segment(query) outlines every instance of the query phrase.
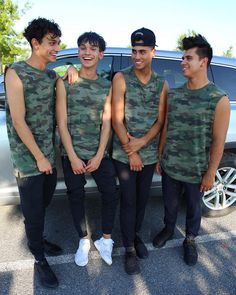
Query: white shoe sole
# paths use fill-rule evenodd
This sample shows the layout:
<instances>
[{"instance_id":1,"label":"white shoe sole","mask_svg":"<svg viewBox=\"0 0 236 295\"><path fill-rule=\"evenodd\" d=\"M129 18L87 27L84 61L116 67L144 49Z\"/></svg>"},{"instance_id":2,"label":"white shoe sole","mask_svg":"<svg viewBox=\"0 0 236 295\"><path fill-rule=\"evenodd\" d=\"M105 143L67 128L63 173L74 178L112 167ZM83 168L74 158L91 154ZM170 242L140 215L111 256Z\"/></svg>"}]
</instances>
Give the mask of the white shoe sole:
<instances>
[{"instance_id":1,"label":"white shoe sole","mask_svg":"<svg viewBox=\"0 0 236 295\"><path fill-rule=\"evenodd\" d=\"M75 258L75 264L82 267L87 265L88 263L88 258L86 261L78 262Z\"/></svg>"},{"instance_id":2,"label":"white shoe sole","mask_svg":"<svg viewBox=\"0 0 236 295\"><path fill-rule=\"evenodd\" d=\"M102 256L102 254L100 250L99 242L95 241L94 244L100 255L103 260L109 265L113 264L112 263L112 260L108 260Z\"/></svg>"}]
</instances>

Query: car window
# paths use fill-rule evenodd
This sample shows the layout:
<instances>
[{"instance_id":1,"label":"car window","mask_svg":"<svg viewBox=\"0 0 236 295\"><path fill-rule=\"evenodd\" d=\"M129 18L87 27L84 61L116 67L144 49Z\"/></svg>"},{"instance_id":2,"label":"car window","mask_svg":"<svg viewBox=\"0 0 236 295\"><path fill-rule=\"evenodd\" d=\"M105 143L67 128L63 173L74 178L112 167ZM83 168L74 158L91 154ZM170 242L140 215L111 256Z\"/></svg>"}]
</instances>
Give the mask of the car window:
<instances>
[{"instance_id":1,"label":"car window","mask_svg":"<svg viewBox=\"0 0 236 295\"><path fill-rule=\"evenodd\" d=\"M122 56L121 66L121 70L122 69L126 68L132 65L132 61L131 56Z\"/></svg>"},{"instance_id":2,"label":"car window","mask_svg":"<svg viewBox=\"0 0 236 295\"><path fill-rule=\"evenodd\" d=\"M152 62L152 66L153 70L163 77L168 81L170 88L175 88L181 86L186 80L182 74L182 73L179 60L170 60L166 59L154 58ZM122 56L121 69L129 66L132 65L132 61L130 56Z\"/></svg>"},{"instance_id":3,"label":"car window","mask_svg":"<svg viewBox=\"0 0 236 295\"><path fill-rule=\"evenodd\" d=\"M153 69L159 74L165 78L166 81L167 79L170 88L176 88L181 86L186 80L182 73L180 63L182 61L178 60L172 60L160 58L155 58L153 61Z\"/></svg>"},{"instance_id":4,"label":"car window","mask_svg":"<svg viewBox=\"0 0 236 295\"><path fill-rule=\"evenodd\" d=\"M164 58L160 56L154 58L152 64L153 69L167 80L169 84L170 88L175 88L181 86L186 80L182 74L180 63L182 61L178 59ZM231 100L236 100L236 69L225 66L217 65L213 65L209 68L208 75L209 79L213 81L221 88L226 91L229 96ZM127 54L122 54L122 48L120 53L107 53L102 60L98 63L97 72L102 76L108 79L112 79L112 78L116 72L129 66L132 65L131 55ZM81 66L79 58L77 56L76 51L73 55L64 57L58 57L57 62L49 63L47 67L54 70L61 76L63 76L67 70L69 66L73 65L79 70ZM5 104L4 75L0 75L0 109L5 109Z\"/></svg>"},{"instance_id":5,"label":"car window","mask_svg":"<svg viewBox=\"0 0 236 295\"><path fill-rule=\"evenodd\" d=\"M186 78L183 75L181 68L181 60L173 60L161 58L155 58L153 61L153 69L167 80L170 88L177 88L184 84L186 82ZM210 69L208 69L208 74L209 80L213 81L213 78Z\"/></svg>"},{"instance_id":6,"label":"car window","mask_svg":"<svg viewBox=\"0 0 236 295\"><path fill-rule=\"evenodd\" d=\"M64 75L69 67L72 65L79 70L81 66L81 64L79 59L76 55L75 57L67 57L59 59L55 62L49 64L47 67L56 71L60 76L64 76ZM111 70L112 64L112 56L104 56L104 58L98 62L97 70L98 74L105 78L110 79Z\"/></svg>"},{"instance_id":7,"label":"car window","mask_svg":"<svg viewBox=\"0 0 236 295\"><path fill-rule=\"evenodd\" d=\"M55 70L59 76L64 76L64 75L69 67L73 65L75 67L78 69L80 68L80 62L78 58L79 57L67 57L59 59L57 61L50 63L47 66L47 68Z\"/></svg>"},{"instance_id":8,"label":"car window","mask_svg":"<svg viewBox=\"0 0 236 295\"><path fill-rule=\"evenodd\" d=\"M236 101L236 69L232 68L215 65L211 65L212 69L214 78L214 83L227 93L229 96L230 100Z\"/></svg>"}]
</instances>

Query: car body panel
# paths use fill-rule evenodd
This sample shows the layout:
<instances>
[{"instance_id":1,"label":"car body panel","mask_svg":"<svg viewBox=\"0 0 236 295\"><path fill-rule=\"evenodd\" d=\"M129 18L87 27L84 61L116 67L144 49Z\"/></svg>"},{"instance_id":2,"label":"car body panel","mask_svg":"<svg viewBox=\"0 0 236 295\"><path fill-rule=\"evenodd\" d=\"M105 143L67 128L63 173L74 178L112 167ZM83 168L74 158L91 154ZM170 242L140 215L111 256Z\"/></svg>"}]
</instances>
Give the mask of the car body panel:
<instances>
[{"instance_id":1,"label":"car body panel","mask_svg":"<svg viewBox=\"0 0 236 295\"><path fill-rule=\"evenodd\" d=\"M4 83L3 75L0 76L0 205L19 204L19 196L15 178L13 172L9 145L6 128L5 102ZM182 56L182 52L166 51L161 51L157 50L156 57L153 61L153 67L158 73L162 75L168 80L170 87L179 87L185 80L181 71L180 63ZM132 64L131 57L131 48L107 48L104 55L104 59L99 64L98 69L98 73L109 79L113 77L114 73ZM75 64L79 69L78 49L76 48L61 50L58 54L57 61L47 66L52 69L56 67L56 71L62 76L71 64ZM231 116L229 129L227 135L225 147L235 150L236 146L236 87L232 90L229 88L231 104ZM213 57L211 65L208 72L210 79L217 83L214 79L214 67L217 67L217 71L220 73L222 69L232 69L235 73L233 78L236 86L236 59L219 57ZM66 196L66 190L64 182L59 151L59 139L57 135L57 163L58 179L55 196ZM156 195L161 193L161 177L155 173L153 179L151 190L151 195ZM97 193L97 188L93 179L88 174L85 188L87 193Z\"/></svg>"}]
</instances>

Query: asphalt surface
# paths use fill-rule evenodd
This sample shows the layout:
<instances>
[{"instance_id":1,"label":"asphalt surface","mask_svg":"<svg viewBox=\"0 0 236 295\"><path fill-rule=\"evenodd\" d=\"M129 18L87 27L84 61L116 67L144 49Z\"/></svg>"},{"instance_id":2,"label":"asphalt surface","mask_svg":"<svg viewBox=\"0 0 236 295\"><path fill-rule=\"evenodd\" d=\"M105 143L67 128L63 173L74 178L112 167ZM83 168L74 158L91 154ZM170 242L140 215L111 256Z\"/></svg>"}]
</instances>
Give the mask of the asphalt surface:
<instances>
[{"instance_id":1,"label":"asphalt surface","mask_svg":"<svg viewBox=\"0 0 236 295\"><path fill-rule=\"evenodd\" d=\"M78 240L72 221L66 198L53 201L47 213L45 231L49 240L57 243L64 248L64 255L47 258L59 280L60 284L56 290L51 290L41 287L37 277L35 277L33 269L33 259L27 248L21 211L19 206L0 206L0 295L56 294L117 295L144 295L153 294L160 295L164 294L185 295L189 294L194 295L202 294L207 295L236 295L236 210L226 216L215 218L203 218L200 233L197 241L199 256L199 262L193 267L186 266L183 260L182 244L184 236L185 212L184 204L181 205L174 239L168 242L165 247L158 249L153 248L151 242L156 233L163 228L163 204L160 196L151 198L148 205L142 231L142 237L149 250L149 257L145 260L140 260L141 274L132 276L128 276L124 271L123 262L123 251L119 228L119 210L117 216L113 233L114 247L113 263L110 267L100 258L96 249L92 247L88 265L84 267L78 267L74 262L74 254L77 250ZM99 196L88 197L86 203L88 226L92 241L101 236L100 221L100 200Z\"/></svg>"}]
</instances>

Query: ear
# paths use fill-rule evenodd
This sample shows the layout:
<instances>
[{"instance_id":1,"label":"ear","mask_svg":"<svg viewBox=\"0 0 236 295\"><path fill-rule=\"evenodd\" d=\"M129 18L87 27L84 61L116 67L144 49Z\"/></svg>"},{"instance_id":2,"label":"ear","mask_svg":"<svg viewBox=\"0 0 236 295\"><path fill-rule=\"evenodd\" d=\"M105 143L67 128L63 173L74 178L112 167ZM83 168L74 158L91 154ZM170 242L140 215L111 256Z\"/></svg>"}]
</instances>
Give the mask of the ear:
<instances>
[{"instance_id":1,"label":"ear","mask_svg":"<svg viewBox=\"0 0 236 295\"><path fill-rule=\"evenodd\" d=\"M208 59L209 58L205 57L201 59L201 66L206 66L206 68L208 63Z\"/></svg>"},{"instance_id":2,"label":"ear","mask_svg":"<svg viewBox=\"0 0 236 295\"><path fill-rule=\"evenodd\" d=\"M152 50L152 57L154 58L156 53L156 49L154 47Z\"/></svg>"},{"instance_id":3,"label":"ear","mask_svg":"<svg viewBox=\"0 0 236 295\"><path fill-rule=\"evenodd\" d=\"M99 52L98 56L100 60L104 57L104 52Z\"/></svg>"},{"instance_id":4,"label":"ear","mask_svg":"<svg viewBox=\"0 0 236 295\"><path fill-rule=\"evenodd\" d=\"M34 50L38 50L40 44L39 43L37 39L36 38L32 38L31 43L32 47Z\"/></svg>"}]
</instances>

